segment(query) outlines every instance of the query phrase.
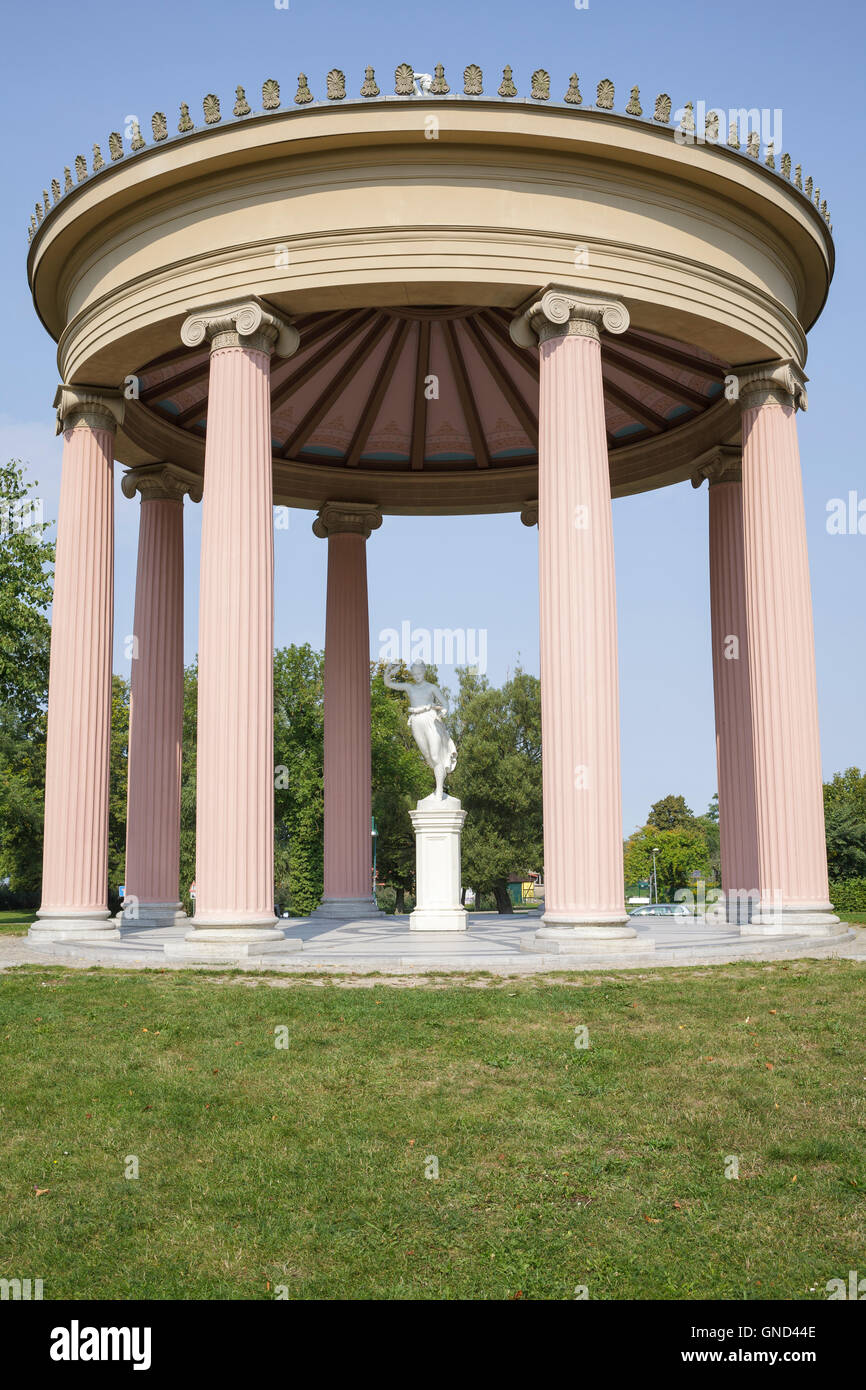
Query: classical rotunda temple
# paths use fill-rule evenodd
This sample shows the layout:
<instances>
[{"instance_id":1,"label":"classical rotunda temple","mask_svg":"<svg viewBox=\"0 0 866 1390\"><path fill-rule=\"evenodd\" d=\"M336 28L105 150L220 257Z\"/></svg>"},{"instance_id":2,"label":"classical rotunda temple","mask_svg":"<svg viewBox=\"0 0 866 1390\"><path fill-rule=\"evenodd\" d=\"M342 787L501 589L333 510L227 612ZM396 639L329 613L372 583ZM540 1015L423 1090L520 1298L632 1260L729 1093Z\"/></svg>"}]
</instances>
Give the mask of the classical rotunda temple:
<instances>
[{"instance_id":1,"label":"classical rotunda temple","mask_svg":"<svg viewBox=\"0 0 866 1390\"><path fill-rule=\"evenodd\" d=\"M709 482L709 563L723 880L730 915L744 933L831 934L839 928L828 898L811 603L796 417L806 406L806 337L827 296L835 258L827 207L810 177L736 113L713 110L697 125L693 103L631 93L622 105L609 79L584 92L576 75L559 98L540 68L520 91L515 73L418 74L404 63L387 92L369 67L361 84L333 69L317 92L303 73L288 93L267 79L256 111L240 86L232 108L210 93L196 112L183 102L178 121L156 112L146 137L135 120L52 179L31 219L28 270L36 311L58 345L57 421L64 441L50 673L43 898L33 935L51 941L117 935L106 901L113 566L113 461L124 464L123 494L141 507L131 704L126 892L140 926L178 922L184 505L201 504L196 908L188 948L244 956L280 946L273 891L273 505L310 509L328 552L325 688L325 912L340 921L370 915L370 693L366 550L386 535L389 515L504 513L538 529L546 902L538 939L550 950L628 950L636 937L624 913L616 606L610 498L680 484Z\"/></svg>"}]
</instances>

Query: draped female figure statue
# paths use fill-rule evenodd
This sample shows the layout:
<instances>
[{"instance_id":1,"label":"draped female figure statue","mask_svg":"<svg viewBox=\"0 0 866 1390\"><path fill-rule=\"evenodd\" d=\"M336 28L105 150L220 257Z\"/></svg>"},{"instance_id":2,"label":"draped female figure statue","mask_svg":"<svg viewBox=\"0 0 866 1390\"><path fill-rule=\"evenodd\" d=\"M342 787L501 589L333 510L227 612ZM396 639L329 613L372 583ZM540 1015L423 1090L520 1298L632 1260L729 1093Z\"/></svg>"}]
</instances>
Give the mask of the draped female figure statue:
<instances>
[{"instance_id":1,"label":"draped female figure statue","mask_svg":"<svg viewBox=\"0 0 866 1390\"><path fill-rule=\"evenodd\" d=\"M394 673L400 668L397 662L386 667L383 678L387 688L404 691L409 699L408 723L414 738L428 767L433 771L435 779L435 799L445 800L444 781L447 774L453 771L457 760L457 749L443 720L448 710L445 697L435 684L425 680L426 668L424 662L416 661L411 666L412 682L401 682L394 679Z\"/></svg>"}]
</instances>

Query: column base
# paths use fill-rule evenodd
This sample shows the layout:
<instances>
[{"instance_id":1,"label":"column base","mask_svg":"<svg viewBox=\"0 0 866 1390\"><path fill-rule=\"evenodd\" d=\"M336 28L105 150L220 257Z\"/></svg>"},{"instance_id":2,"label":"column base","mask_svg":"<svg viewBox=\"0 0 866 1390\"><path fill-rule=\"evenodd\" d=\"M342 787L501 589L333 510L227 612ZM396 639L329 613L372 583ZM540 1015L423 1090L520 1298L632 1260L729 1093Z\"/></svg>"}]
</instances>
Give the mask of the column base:
<instances>
[{"instance_id":1,"label":"column base","mask_svg":"<svg viewBox=\"0 0 866 1390\"><path fill-rule=\"evenodd\" d=\"M784 905L780 906L771 902L758 905L750 922L740 925L740 936L778 936L831 937L843 935L849 928L835 915L830 902Z\"/></svg>"},{"instance_id":2,"label":"column base","mask_svg":"<svg viewBox=\"0 0 866 1390\"><path fill-rule=\"evenodd\" d=\"M340 921L367 920L386 917L370 897L347 898L325 897L311 915L313 920L324 919Z\"/></svg>"},{"instance_id":3,"label":"column base","mask_svg":"<svg viewBox=\"0 0 866 1390\"><path fill-rule=\"evenodd\" d=\"M580 954L587 955L653 951L656 943L653 938L639 938L635 929L627 924L628 918L622 914L613 915L607 920L597 916L589 920L565 914L546 914L542 917L542 925L532 934L521 939L521 950L544 954Z\"/></svg>"},{"instance_id":4,"label":"column base","mask_svg":"<svg viewBox=\"0 0 866 1390\"><path fill-rule=\"evenodd\" d=\"M160 928L180 925L189 921L181 903L142 903L134 907L124 907L114 920L120 927L129 930Z\"/></svg>"},{"instance_id":5,"label":"column base","mask_svg":"<svg viewBox=\"0 0 866 1390\"><path fill-rule=\"evenodd\" d=\"M66 940L104 940L119 939L121 934L106 908L95 910L55 909L39 910L36 921L29 928L28 937L36 941L59 942Z\"/></svg>"},{"instance_id":6,"label":"column base","mask_svg":"<svg viewBox=\"0 0 866 1390\"><path fill-rule=\"evenodd\" d=\"M416 932L466 932L468 925L468 914L463 908L443 908L427 907L414 910L409 917L409 930Z\"/></svg>"},{"instance_id":7,"label":"column base","mask_svg":"<svg viewBox=\"0 0 866 1390\"><path fill-rule=\"evenodd\" d=\"M163 949L166 957L171 959L226 962L248 959L276 952L290 952L302 949L303 943L299 938L287 938L279 928L264 923L260 926L215 926L204 924L189 931L183 941L166 942Z\"/></svg>"}]
</instances>

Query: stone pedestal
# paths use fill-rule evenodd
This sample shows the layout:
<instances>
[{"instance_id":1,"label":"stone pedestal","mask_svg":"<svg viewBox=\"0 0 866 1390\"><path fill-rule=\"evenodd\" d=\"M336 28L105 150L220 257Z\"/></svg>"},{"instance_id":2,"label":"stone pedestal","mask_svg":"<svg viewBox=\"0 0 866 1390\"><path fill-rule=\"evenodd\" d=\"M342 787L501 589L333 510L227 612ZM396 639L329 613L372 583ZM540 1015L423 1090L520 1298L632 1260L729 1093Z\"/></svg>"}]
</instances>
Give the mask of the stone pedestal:
<instances>
[{"instance_id":1,"label":"stone pedestal","mask_svg":"<svg viewBox=\"0 0 866 1390\"><path fill-rule=\"evenodd\" d=\"M416 838L416 906L409 919L409 930L421 932L461 932L467 930L468 914L461 905L461 834L466 814L457 798L447 796L441 800L432 795L421 800L410 814Z\"/></svg>"}]
</instances>

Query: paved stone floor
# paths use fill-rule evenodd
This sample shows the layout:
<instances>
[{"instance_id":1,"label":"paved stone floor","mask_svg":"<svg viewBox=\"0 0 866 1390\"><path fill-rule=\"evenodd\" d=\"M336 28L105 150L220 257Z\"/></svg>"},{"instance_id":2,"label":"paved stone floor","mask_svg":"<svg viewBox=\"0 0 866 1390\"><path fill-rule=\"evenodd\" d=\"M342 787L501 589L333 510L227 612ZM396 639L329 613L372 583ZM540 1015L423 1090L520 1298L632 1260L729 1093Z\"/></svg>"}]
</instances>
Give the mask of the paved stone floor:
<instances>
[{"instance_id":1,"label":"paved stone floor","mask_svg":"<svg viewBox=\"0 0 866 1390\"><path fill-rule=\"evenodd\" d=\"M770 960L833 956L866 960L866 930L855 928L838 937L813 940L804 937L742 938L736 930L706 924L663 922L637 926L639 949L628 953L582 954L535 954L521 950L521 938L534 931L541 913L506 916L471 914L466 934L421 934L408 931L408 917L391 917L342 923L308 919L284 921L287 937L304 942L302 950L276 951L257 958L236 962L234 968L288 972L423 973L438 971L486 971L498 974L521 974L567 970L727 963L739 960ZM0 937L0 969L27 962L167 969L233 969L224 962L189 962L165 958L163 943L182 940L188 928L183 926L148 930L124 927L121 940L42 944L26 937Z\"/></svg>"}]
</instances>

